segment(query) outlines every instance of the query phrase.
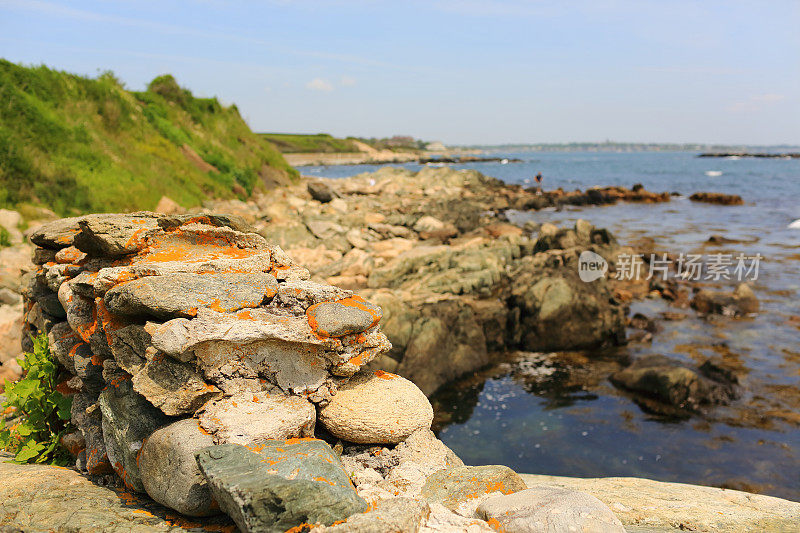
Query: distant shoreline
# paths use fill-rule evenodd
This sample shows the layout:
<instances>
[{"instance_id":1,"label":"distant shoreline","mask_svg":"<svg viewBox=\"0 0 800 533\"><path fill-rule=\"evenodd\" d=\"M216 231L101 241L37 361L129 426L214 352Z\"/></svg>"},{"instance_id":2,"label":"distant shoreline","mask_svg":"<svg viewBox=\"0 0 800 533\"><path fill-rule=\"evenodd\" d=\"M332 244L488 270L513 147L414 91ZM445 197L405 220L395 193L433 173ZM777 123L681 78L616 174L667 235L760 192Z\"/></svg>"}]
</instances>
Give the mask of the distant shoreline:
<instances>
[{"instance_id":1,"label":"distant shoreline","mask_svg":"<svg viewBox=\"0 0 800 533\"><path fill-rule=\"evenodd\" d=\"M698 157L709 158L768 158L791 159L800 159L800 152L773 153L761 152L713 152L711 153L702 153L698 155Z\"/></svg>"}]
</instances>

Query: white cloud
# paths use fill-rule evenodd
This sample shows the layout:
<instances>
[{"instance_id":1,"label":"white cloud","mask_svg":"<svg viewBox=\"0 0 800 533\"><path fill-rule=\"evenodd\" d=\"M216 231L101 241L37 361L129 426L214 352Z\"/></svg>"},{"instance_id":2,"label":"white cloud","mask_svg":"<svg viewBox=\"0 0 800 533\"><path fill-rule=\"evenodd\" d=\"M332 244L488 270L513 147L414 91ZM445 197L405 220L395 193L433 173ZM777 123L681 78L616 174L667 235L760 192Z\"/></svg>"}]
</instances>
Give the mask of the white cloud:
<instances>
[{"instance_id":1,"label":"white cloud","mask_svg":"<svg viewBox=\"0 0 800 533\"><path fill-rule=\"evenodd\" d=\"M348 76L342 76L340 80L340 85L344 87L351 86L355 86L356 84L356 79L353 78Z\"/></svg>"},{"instance_id":2,"label":"white cloud","mask_svg":"<svg viewBox=\"0 0 800 533\"><path fill-rule=\"evenodd\" d=\"M334 88L331 82L325 79L319 78L315 78L306 84L306 88L316 91L329 92L333 90Z\"/></svg>"}]
</instances>

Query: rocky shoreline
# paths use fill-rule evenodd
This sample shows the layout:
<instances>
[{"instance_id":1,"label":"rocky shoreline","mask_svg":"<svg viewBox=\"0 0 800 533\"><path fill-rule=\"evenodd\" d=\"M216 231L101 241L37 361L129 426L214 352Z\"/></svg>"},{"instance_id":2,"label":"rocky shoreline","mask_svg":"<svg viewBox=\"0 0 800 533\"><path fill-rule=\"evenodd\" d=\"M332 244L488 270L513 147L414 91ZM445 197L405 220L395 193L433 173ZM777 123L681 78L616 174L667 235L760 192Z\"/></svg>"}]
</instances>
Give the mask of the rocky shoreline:
<instances>
[{"instance_id":1,"label":"rocky shoreline","mask_svg":"<svg viewBox=\"0 0 800 533\"><path fill-rule=\"evenodd\" d=\"M429 430L435 414L427 398L447 382L502 360L511 351L548 352L616 346L633 340L625 331L633 323L645 336L651 328L646 317L628 317L629 302L646 296L664 299L706 315L757 312L759 302L746 284L731 294L697 290L688 282L613 279L625 256L649 250L621 245L608 231L581 220L570 228L515 222L519 212L572 205L604 205L619 202L670 202L670 194L614 187L584 191L543 191L506 184L473 171L427 168L417 173L387 167L378 172L340 180L308 180L247 202L213 202L200 214L184 214L174 202L167 213L96 215L57 221L30 230L35 265L20 288L14 285L32 252L24 243L1 251L7 258L2 311L25 313L6 324L27 333L48 332L52 351L64 368L63 384L73 399L72 420L77 429L67 440L76 457L76 470L0 465L7 486L0 488L0 514L21 530L56 530L77 524L83 530L232 528L230 520L204 517L225 512L241 530L446 531L537 530L535 524L612 531L735 530L788 529L800 519L800 504L728 490L616 478L589 480L520 475L503 466L468 467ZM735 374L717 360L691 366L661 356L628 361L611 380L656 411L692 413L731 401L740 392ZM588 250L606 262L606 276L587 283L580 278L581 254ZM97 506L75 497L66 505L60 483L75 487ZM149 498L192 519L170 519L163 507L153 515ZM726 511L724 518L695 502L701 497ZM116 493L82 478L120 486ZM7 353L1 371L15 372ZM73 512L52 512L60 504Z\"/></svg>"}]
</instances>

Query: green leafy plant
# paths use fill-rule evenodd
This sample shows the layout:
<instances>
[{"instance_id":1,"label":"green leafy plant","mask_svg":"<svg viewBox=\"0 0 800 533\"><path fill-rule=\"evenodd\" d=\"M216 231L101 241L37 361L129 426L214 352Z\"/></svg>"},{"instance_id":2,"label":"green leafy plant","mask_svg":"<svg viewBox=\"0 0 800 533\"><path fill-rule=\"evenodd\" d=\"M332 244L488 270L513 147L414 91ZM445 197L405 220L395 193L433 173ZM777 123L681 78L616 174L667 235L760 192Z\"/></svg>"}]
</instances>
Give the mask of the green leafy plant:
<instances>
[{"instance_id":1,"label":"green leafy plant","mask_svg":"<svg viewBox=\"0 0 800 533\"><path fill-rule=\"evenodd\" d=\"M69 461L68 453L61 447L60 438L67 432L72 400L56 390L58 371L58 366L50 353L47 336L43 334L34 338L34 350L24 355L20 364L24 371L24 377L12 384L7 383L5 392L7 399L3 406L3 410L13 410L15 417L7 428L6 420L0 420L0 447L14 454L14 462L19 464L30 463L46 463L64 465Z\"/></svg>"},{"instance_id":2,"label":"green leafy plant","mask_svg":"<svg viewBox=\"0 0 800 533\"><path fill-rule=\"evenodd\" d=\"M11 245L10 237L10 233L8 231L5 227L0 226L0 248L7 247Z\"/></svg>"}]
</instances>

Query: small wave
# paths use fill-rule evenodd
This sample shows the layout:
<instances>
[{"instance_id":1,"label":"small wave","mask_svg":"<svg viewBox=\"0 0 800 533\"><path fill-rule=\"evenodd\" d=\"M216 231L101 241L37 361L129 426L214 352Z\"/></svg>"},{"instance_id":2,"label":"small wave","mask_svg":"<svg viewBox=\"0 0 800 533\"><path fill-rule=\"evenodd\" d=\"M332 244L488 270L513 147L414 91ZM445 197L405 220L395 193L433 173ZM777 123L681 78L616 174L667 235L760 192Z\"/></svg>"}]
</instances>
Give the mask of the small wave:
<instances>
[{"instance_id":1,"label":"small wave","mask_svg":"<svg viewBox=\"0 0 800 533\"><path fill-rule=\"evenodd\" d=\"M791 229L800 229L800 219L797 219L788 225L788 228Z\"/></svg>"},{"instance_id":2,"label":"small wave","mask_svg":"<svg viewBox=\"0 0 800 533\"><path fill-rule=\"evenodd\" d=\"M712 170L705 172L705 175L711 177L717 177L722 175L723 173L722 171Z\"/></svg>"}]
</instances>

